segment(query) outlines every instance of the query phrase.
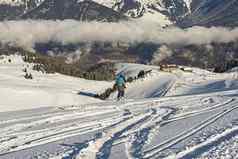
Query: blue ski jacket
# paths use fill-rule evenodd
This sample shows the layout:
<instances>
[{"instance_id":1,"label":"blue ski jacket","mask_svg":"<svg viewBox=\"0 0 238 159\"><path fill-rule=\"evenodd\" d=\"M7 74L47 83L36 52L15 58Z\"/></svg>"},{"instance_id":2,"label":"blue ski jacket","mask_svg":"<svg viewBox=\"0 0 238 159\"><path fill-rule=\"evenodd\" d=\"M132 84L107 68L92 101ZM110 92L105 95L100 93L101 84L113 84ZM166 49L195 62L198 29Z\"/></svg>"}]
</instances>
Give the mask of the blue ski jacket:
<instances>
[{"instance_id":1,"label":"blue ski jacket","mask_svg":"<svg viewBox=\"0 0 238 159\"><path fill-rule=\"evenodd\" d=\"M116 85L119 86L124 86L126 82L125 77L122 75L120 75L116 77Z\"/></svg>"}]
</instances>

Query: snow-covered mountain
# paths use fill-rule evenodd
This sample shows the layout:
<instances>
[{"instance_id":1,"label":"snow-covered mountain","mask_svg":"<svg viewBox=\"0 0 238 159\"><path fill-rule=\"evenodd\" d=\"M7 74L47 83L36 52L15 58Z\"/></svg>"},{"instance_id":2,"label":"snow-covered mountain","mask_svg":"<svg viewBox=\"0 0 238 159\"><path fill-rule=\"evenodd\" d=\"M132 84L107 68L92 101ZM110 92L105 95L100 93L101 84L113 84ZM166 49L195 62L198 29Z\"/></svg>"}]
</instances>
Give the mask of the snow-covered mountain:
<instances>
[{"instance_id":1,"label":"snow-covered mountain","mask_svg":"<svg viewBox=\"0 0 238 159\"><path fill-rule=\"evenodd\" d=\"M160 12L160 13L169 15L174 16L180 16L184 14L189 10L190 4L187 0L166 0L168 1L162 0L108 0L104 1L100 0L93 0L101 4L105 5L118 11L121 12L125 13L130 16L136 18L136 17L140 17L144 15L149 13L154 14L156 14L156 12Z\"/></svg>"},{"instance_id":2,"label":"snow-covered mountain","mask_svg":"<svg viewBox=\"0 0 238 159\"><path fill-rule=\"evenodd\" d=\"M20 17L18 18L29 19L49 19L53 20L58 19L64 20L62 19L73 19L83 21L90 21L94 20L99 21L117 21L120 19L125 19L125 16L111 9L99 4L92 1L86 1L66 0L46 0L37 7L31 10L24 14Z\"/></svg>"},{"instance_id":3,"label":"snow-covered mountain","mask_svg":"<svg viewBox=\"0 0 238 159\"><path fill-rule=\"evenodd\" d=\"M191 13L189 14L180 21L181 26L186 27L197 25L206 26L229 26L233 27L238 25L238 1L236 0L205 0L207 1L201 0L193 0L191 3Z\"/></svg>"},{"instance_id":4,"label":"snow-covered mountain","mask_svg":"<svg viewBox=\"0 0 238 159\"><path fill-rule=\"evenodd\" d=\"M160 24L163 25L171 24L171 21L176 21L178 18L183 16L189 12L189 4L187 1L179 0L167 0L169 1L161 0L90 0L92 1L86 0L68 0L67 2L63 0L53 1L55 0L18 0L14 1L6 0L2 0L0 3L0 11L5 11L6 16L0 19L8 19L7 13L8 14L11 15L14 10L21 10L13 15L17 17L24 13L31 12L31 16L27 18L39 18L39 14L45 13L48 9L52 12L57 6L62 6L60 11L54 11L56 16L54 17L60 17L61 11L70 8L70 10L77 12L74 8L75 5L81 4L92 4L92 2L96 2L98 4L112 9L112 13L114 11L132 18L141 18L147 20L151 20ZM101 13L108 13L107 9L99 9ZM51 16L47 15L43 15L45 19L51 19ZM39 12L38 5L43 4ZM94 11L98 11L98 7L93 7ZM82 5L81 8L87 8L87 6ZM80 13L80 9L76 9L79 11ZM11 14L8 11L11 10ZM73 3L74 5L69 5ZM43 18L40 16L41 20ZM73 18L74 16L70 17Z\"/></svg>"},{"instance_id":5,"label":"snow-covered mountain","mask_svg":"<svg viewBox=\"0 0 238 159\"><path fill-rule=\"evenodd\" d=\"M148 20L152 21L157 22L160 24L165 25L170 24L177 20L178 18L182 17L187 14L190 10L190 0L93 0L98 3L106 6L113 9L114 10L121 13L133 18L140 18L144 20Z\"/></svg>"},{"instance_id":6,"label":"snow-covered mountain","mask_svg":"<svg viewBox=\"0 0 238 159\"><path fill-rule=\"evenodd\" d=\"M49 19L54 20L59 19L63 20L64 19L72 19L84 21L96 20L99 21L117 21L120 19L124 19L126 16L120 14L112 9L97 3L93 1L69 0L30 0L26 1L22 0L16 1L0 1L0 20L4 20L27 19Z\"/></svg>"},{"instance_id":7,"label":"snow-covered mountain","mask_svg":"<svg viewBox=\"0 0 238 159\"><path fill-rule=\"evenodd\" d=\"M234 26L238 25L237 21L238 5L238 0L209 0L205 1L201 0L66 0L4 0L0 0L0 20L9 19L17 19L22 18L41 19L72 19L83 20L114 21L120 20L122 15L132 18L140 18L144 20L154 21L163 26L175 23L183 27L187 27L197 25L210 26L215 25L224 26ZM86 17L88 18L81 18Z\"/></svg>"},{"instance_id":8,"label":"snow-covered mountain","mask_svg":"<svg viewBox=\"0 0 238 159\"><path fill-rule=\"evenodd\" d=\"M16 19L16 17L17 17L40 5L44 0L0 0L0 20Z\"/></svg>"}]
</instances>

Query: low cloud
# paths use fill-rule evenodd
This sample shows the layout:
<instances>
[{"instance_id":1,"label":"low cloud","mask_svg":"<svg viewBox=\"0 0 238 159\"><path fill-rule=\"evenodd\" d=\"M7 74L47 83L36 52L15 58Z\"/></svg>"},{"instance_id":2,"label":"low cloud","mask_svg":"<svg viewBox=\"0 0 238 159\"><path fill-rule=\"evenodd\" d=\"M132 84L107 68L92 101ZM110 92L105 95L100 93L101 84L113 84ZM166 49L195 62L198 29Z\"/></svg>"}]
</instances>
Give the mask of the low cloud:
<instances>
[{"instance_id":1,"label":"low cloud","mask_svg":"<svg viewBox=\"0 0 238 159\"><path fill-rule=\"evenodd\" d=\"M157 44L177 44L181 45L196 44L200 45L203 44L210 44L214 42L221 43L226 43L236 41L238 38L238 28L230 29L229 28L215 27L208 28L202 27L193 27L185 30L177 28L170 28L164 29L152 23L143 23L140 21L127 21L115 23L99 22L80 22L72 20L56 21L52 21L40 20L36 21L30 20L25 21L10 21L0 22L0 41L2 44L15 45L23 47L27 49L34 49L35 44L39 43L56 42L62 43L63 45L90 42L123 42L132 43L149 42Z\"/></svg>"},{"instance_id":2,"label":"low cloud","mask_svg":"<svg viewBox=\"0 0 238 159\"><path fill-rule=\"evenodd\" d=\"M79 60L82 53L80 49L79 49L74 52L68 53L67 56L66 63L73 63Z\"/></svg>"},{"instance_id":3,"label":"low cloud","mask_svg":"<svg viewBox=\"0 0 238 159\"><path fill-rule=\"evenodd\" d=\"M172 56L173 52L170 48L165 45L162 45L161 47L157 49L157 51L153 54L153 58L151 62L154 64L158 63L171 56Z\"/></svg>"}]
</instances>

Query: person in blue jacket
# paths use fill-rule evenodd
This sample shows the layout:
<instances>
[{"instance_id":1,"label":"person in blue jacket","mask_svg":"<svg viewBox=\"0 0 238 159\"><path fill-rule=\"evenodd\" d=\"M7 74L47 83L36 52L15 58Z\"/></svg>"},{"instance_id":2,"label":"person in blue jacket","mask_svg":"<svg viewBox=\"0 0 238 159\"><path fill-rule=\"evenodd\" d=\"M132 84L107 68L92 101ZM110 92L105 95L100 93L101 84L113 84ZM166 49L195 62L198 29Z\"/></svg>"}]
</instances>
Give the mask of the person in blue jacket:
<instances>
[{"instance_id":1,"label":"person in blue jacket","mask_svg":"<svg viewBox=\"0 0 238 159\"><path fill-rule=\"evenodd\" d=\"M126 79L124 75L123 74L119 74L116 78L116 83L115 84L118 91L117 99L119 100L124 97L125 93L126 83Z\"/></svg>"}]
</instances>

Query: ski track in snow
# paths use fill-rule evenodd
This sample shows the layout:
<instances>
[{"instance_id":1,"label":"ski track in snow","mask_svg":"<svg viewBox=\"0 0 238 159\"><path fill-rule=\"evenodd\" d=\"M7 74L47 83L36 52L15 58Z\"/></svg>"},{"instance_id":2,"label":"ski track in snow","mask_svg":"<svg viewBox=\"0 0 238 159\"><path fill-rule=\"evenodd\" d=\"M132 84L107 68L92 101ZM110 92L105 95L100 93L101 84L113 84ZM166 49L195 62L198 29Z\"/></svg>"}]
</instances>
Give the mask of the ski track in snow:
<instances>
[{"instance_id":1,"label":"ski track in snow","mask_svg":"<svg viewBox=\"0 0 238 159\"><path fill-rule=\"evenodd\" d=\"M145 158L150 158L156 156L156 154L174 145L182 140L183 140L196 133L207 126L211 124L225 115L236 109L238 109L238 106L234 106L238 104L237 103L231 108L220 112L207 119L198 125L197 125L186 131L178 135L173 138L172 138L167 141L166 141L155 147L150 149L151 150L147 150L143 153L147 154L145 156Z\"/></svg>"},{"instance_id":2,"label":"ski track in snow","mask_svg":"<svg viewBox=\"0 0 238 159\"><path fill-rule=\"evenodd\" d=\"M182 159L195 158L216 158L220 157L225 158L237 158L237 143L235 140L237 139L238 135L238 127L236 126L232 128L226 130L220 134L209 138L204 142L193 147L189 148L187 148L187 150L181 152L176 155L168 156L167 159L174 158ZM233 144L233 147L229 147L229 144ZM233 153L230 152L234 151L233 152Z\"/></svg>"},{"instance_id":3,"label":"ski track in snow","mask_svg":"<svg viewBox=\"0 0 238 159\"><path fill-rule=\"evenodd\" d=\"M110 156L110 147L117 146L112 144L115 142L120 142L120 135L127 139L121 143L128 143L127 146L129 153L132 157L136 157L138 155L145 155L144 158L149 158L162 150L170 147L180 141L192 135L192 132L188 131L166 142L161 144L153 150L151 154L147 152L142 152L142 148L139 148L139 146L143 146L143 142L147 142L150 132L150 128L157 124L159 125L168 124L173 121L179 120L183 120L192 116L215 110L235 102L237 101L232 98L223 102L201 110L184 113L172 116L172 117L164 120L159 117L164 114L156 114L163 111L166 107L158 108L161 104L154 104L159 101L143 102L134 102L122 104L119 110L114 107L109 107L112 109L95 113L93 110L88 112L77 112L77 110L73 110L72 112L66 112L66 114L62 114L58 112L56 114L46 115L39 117L34 117L32 122L23 124L19 124L15 119L1 122L5 124L10 122L10 125L3 128L0 144L1 155L33 147L39 145L44 144L76 135L85 134L91 131L103 130L103 133L107 132L111 135L105 135L105 137L90 141L86 147L80 151L74 151L74 153L78 153L83 152L84 157L86 152L92 155L92 146L96 157L98 153ZM224 112L220 112L192 129L196 130L194 133L200 130L224 115L237 108L236 106L235 108L228 109ZM123 116L123 112L130 107L131 114ZM157 112L152 116L151 111L148 115L148 110L152 110L153 107ZM47 127L51 124L57 124L58 126L48 129ZM90 116L94 116L95 120L84 120ZM20 122L28 121L28 118L23 118L24 120L19 119ZM95 144L100 143L96 152L95 150ZM74 121L74 123L67 123L67 120ZM142 117L138 119L132 119L138 116ZM128 138L134 138L134 140L128 141ZM79 120L78 126L75 120ZM38 129L40 125L44 129ZM45 124L50 124L47 126L42 126ZM134 147L137 143L138 147ZM62 125L58 124L62 122ZM35 126L36 130L33 130ZM98 116L98 119L95 117Z\"/></svg>"}]
</instances>

